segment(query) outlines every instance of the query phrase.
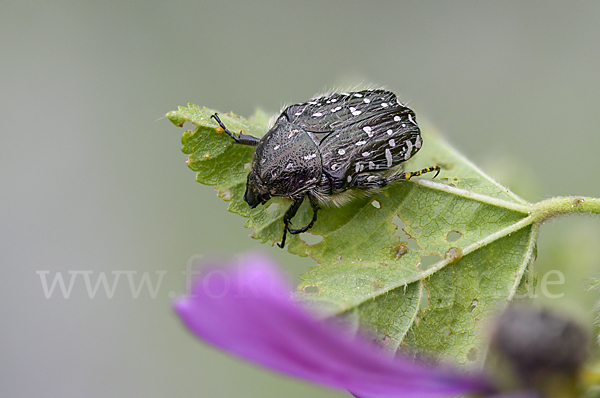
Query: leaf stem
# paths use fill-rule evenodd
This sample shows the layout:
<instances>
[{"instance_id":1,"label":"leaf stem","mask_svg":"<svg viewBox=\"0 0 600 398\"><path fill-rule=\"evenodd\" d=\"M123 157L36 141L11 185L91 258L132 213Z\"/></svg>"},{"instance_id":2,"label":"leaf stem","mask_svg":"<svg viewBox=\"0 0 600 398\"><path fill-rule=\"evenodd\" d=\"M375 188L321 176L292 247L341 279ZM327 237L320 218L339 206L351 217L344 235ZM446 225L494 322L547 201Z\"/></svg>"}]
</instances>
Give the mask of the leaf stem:
<instances>
[{"instance_id":1,"label":"leaf stem","mask_svg":"<svg viewBox=\"0 0 600 398\"><path fill-rule=\"evenodd\" d=\"M567 197L556 197L545 200L532 205L530 213L534 223L542 223L552 217L560 215L572 213L591 214L600 214L600 199L598 198L574 196L569 196Z\"/></svg>"},{"instance_id":2,"label":"leaf stem","mask_svg":"<svg viewBox=\"0 0 600 398\"><path fill-rule=\"evenodd\" d=\"M531 212L532 208L530 204L517 203L482 194L459 188L443 183L425 179L419 179L416 183L423 186L440 191L442 191L453 195L499 207L527 214Z\"/></svg>"}]
</instances>

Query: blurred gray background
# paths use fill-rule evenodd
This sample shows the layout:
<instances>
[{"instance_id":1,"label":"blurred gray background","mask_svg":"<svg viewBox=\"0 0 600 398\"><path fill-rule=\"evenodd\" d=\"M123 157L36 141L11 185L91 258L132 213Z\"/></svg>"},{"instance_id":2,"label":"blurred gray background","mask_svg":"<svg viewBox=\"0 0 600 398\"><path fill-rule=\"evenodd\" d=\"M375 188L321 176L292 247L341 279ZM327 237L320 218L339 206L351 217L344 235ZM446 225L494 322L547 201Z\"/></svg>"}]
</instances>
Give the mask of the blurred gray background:
<instances>
[{"instance_id":1,"label":"blurred gray background","mask_svg":"<svg viewBox=\"0 0 600 398\"><path fill-rule=\"evenodd\" d=\"M600 196L598 180L600 137L600 2L410 2L140 1L120 2L3 2L0 13L0 126L0 258L3 272L0 282L1 330L0 397L306 397L345 396L258 369L200 344L183 329L171 310L172 297L186 289L182 272L195 255L214 256L260 250L270 253L288 269L291 280L314 263L252 241L239 216L229 213L212 188L196 183L179 148L182 131L161 116L188 102L249 116L257 106L274 113L283 104L304 101L323 89L359 81L384 85L413 107L421 119L435 122L449 141L482 168L532 201L568 194ZM552 221L541 229L537 268L542 275L561 266L566 284L550 286L550 294L564 294L561 299L545 298L548 303L565 307L589 321L597 292L585 292L586 279L597 273L600 254L600 220L578 217ZM38 271L46 271L49 284L58 271L69 281L69 271L90 271L92 283L104 271L111 282L115 271L127 271L137 283L145 271L155 285L160 271L164 277L154 299L145 288L134 300L124 273L110 300L101 287L95 298L89 298L80 273L67 300L58 289L47 300Z\"/></svg>"}]
</instances>

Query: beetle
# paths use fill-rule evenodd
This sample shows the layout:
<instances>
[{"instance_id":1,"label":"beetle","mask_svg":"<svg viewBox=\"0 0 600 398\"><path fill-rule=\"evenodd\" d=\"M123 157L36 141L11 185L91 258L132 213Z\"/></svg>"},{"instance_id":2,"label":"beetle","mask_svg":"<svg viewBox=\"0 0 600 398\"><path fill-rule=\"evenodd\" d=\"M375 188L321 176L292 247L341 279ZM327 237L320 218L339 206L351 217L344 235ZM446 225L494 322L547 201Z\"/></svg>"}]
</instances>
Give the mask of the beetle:
<instances>
[{"instance_id":1,"label":"beetle","mask_svg":"<svg viewBox=\"0 0 600 398\"><path fill-rule=\"evenodd\" d=\"M296 234L308 231L317 221L317 214L321 206L342 206L356 197L373 195L387 185L407 180L425 173L436 171L434 178L440 173L440 166L434 166L413 172L404 172L399 165L412 157L422 147L422 139L414 112L399 101L394 93L381 89L371 89L355 92L332 93L318 96L306 102L285 107L266 134L261 139L241 132L238 137L224 125L216 113L211 116L236 143L256 147L250 172L248 176L244 199L251 208L265 203L273 196L289 197L293 202L283 216L284 229L279 248L285 247L287 233ZM291 229L291 222L306 197L313 209L313 218L307 226L297 229Z\"/></svg>"}]
</instances>

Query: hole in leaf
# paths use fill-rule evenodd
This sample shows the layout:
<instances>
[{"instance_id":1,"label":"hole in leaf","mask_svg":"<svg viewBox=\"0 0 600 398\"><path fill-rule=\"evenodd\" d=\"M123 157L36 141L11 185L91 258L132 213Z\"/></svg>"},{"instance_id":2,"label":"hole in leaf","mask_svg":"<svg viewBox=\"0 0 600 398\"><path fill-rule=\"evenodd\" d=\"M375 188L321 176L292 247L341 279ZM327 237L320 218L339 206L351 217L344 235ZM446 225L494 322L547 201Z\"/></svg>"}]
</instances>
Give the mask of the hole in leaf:
<instances>
[{"instance_id":1,"label":"hole in leaf","mask_svg":"<svg viewBox=\"0 0 600 398\"><path fill-rule=\"evenodd\" d=\"M311 233L304 233L299 236L301 240L305 242L306 244L310 246L315 245L319 243L324 240L324 237L320 235L316 235Z\"/></svg>"},{"instance_id":2,"label":"hole in leaf","mask_svg":"<svg viewBox=\"0 0 600 398\"><path fill-rule=\"evenodd\" d=\"M307 285L302 288L302 291L307 294L318 294L320 291L320 287L316 285Z\"/></svg>"},{"instance_id":3,"label":"hole in leaf","mask_svg":"<svg viewBox=\"0 0 600 398\"><path fill-rule=\"evenodd\" d=\"M418 268L421 270L425 270L429 268L432 265L442 260L440 256L436 255L428 255L420 257L420 263L419 261Z\"/></svg>"},{"instance_id":4,"label":"hole in leaf","mask_svg":"<svg viewBox=\"0 0 600 398\"><path fill-rule=\"evenodd\" d=\"M477 360L478 354L476 349L475 348L471 348L468 353L467 356L467 360L471 362L473 362Z\"/></svg>"},{"instance_id":5,"label":"hole in leaf","mask_svg":"<svg viewBox=\"0 0 600 398\"><path fill-rule=\"evenodd\" d=\"M373 200L371 203L372 206L378 209L381 208L381 203L377 200Z\"/></svg>"},{"instance_id":6,"label":"hole in leaf","mask_svg":"<svg viewBox=\"0 0 600 398\"><path fill-rule=\"evenodd\" d=\"M413 229L413 232L418 235L421 234L421 228L419 227L417 227Z\"/></svg>"},{"instance_id":7,"label":"hole in leaf","mask_svg":"<svg viewBox=\"0 0 600 398\"><path fill-rule=\"evenodd\" d=\"M342 262L342 257L343 259L342 255L339 255L336 259L335 261L338 262Z\"/></svg>"},{"instance_id":8,"label":"hole in leaf","mask_svg":"<svg viewBox=\"0 0 600 398\"><path fill-rule=\"evenodd\" d=\"M385 346L387 346L391 341L392 340L390 336L389 335L385 335L383 339L382 340L382 344Z\"/></svg>"},{"instance_id":9,"label":"hole in leaf","mask_svg":"<svg viewBox=\"0 0 600 398\"><path fill-rule=\"evenodd\" d=\"M271 203L265 210L269 213L271 214L275 212L276 212L279 207L279 204L275 203Z\"/></svg>"},{"instance_id":10,"label":"hole in leaf","mask_svg":"<svg viewBox=\"0 0 600 398\"><path fill-rule=\"evenodd\" d=\"M411 236L406 233L404 229L406 227L406 223L397 215L393 216L392 221L397 227L394 236L398 236L402 242L406 243L405 247L410 250L417 251L423 250L419 246L416 240Z\"/></svg>"},{"instance_id":11,"label":"hole in leaf","mask_svg":"<svg viewBox=\"0 0 600 398\"><path fill-rule=\"evenodd\" d=\"M463 234L458 231L451 231L447 234L446 241L449 242L454 242L461 238Z\"/></svg>"},{"instance_id":12,"label":"hole in leaf","mask_svg":"<svg viewBox=\"0 0 600 398\"><path fill-rule=\"evenodd\" d=\"M468 309L469 314L470 313L474 313L472 312L477 308L478 304L478 300L473 300L473 301Z\"/></svg>"},{"instance_id":13,"label":"hole in leaf","mask_svg":"<svg viewBox=\"0 0 600 398\"><path fill-rule=\"evenodd\" d=\"M250 163L245 163L244 165L244 169L246 170L250 170L252 166L253 165L249 162Z\"/></svg>"}]
</instances>

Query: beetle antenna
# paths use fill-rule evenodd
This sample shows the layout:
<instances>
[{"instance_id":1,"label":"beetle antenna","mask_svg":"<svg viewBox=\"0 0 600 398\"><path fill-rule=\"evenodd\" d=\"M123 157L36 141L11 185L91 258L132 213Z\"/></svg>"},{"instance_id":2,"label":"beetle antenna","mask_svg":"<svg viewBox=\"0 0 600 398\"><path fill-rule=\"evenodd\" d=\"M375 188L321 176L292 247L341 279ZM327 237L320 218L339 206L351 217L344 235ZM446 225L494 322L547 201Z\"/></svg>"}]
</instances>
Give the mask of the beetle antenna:
<instances>
[{"instance_id":1,"label":"beetle antenna","mask_svg":"<svg viewBox=\"0 0 600 398\"><path fill-rule=\"evenodd\" d=\"M244 134L242 129L240 132L238 137L227 128L222 122L219 118L217 112L210 117L215 119L224 132L228 134L236 143L243 145L253 146L257 146L260 140L259 138L249 135Z\"/></svg>"}]
</instances>

